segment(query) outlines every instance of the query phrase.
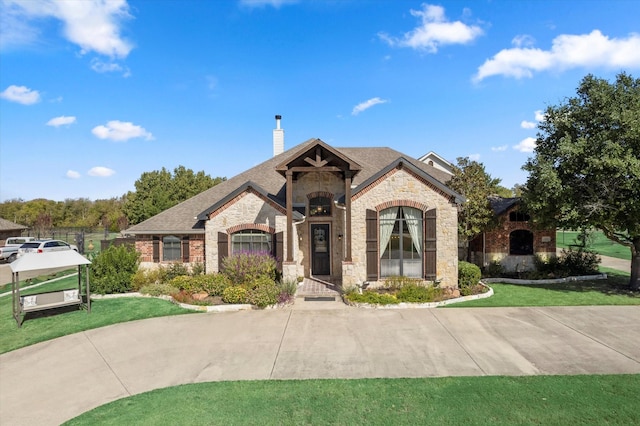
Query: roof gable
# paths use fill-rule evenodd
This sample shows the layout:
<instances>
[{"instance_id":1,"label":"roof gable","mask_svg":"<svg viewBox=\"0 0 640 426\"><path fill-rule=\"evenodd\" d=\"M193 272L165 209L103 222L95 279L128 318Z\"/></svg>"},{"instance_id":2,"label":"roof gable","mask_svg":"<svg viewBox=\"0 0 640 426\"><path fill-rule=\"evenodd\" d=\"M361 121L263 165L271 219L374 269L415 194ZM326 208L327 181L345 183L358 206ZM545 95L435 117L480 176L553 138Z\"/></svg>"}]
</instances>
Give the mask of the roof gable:
<instances>
[{"instance_id":1,"label":"roof gable","mask_svg":"<svg viewBox=\"0 0 640 426\"><path fill-rule=\"evenodd\" d=\"M407 169L408 171L422 179L439 191L442 195L450 197L455 203L460 204L466 201L464 197L420 168L416 167L411 161L403 157L400 157L385 167L381 170L370 177L355 189L352 195L354 199L358 197L358 194L395 169Z\"/></svg>"},{"instance_id":2,"label":"roof gable","mask_svg":"<svg viewBox=\"0 0 640 426\"><path fill-rule=\"evenodd\" d=\"M284 161L276 166L276 171L283 175L288 171L295 173L316 171L319 170L340 172L351 171L353 176L359 172L362 168L359 164L338 150L328 145L319 139L315 139L298 151L291 155Z\"/></svg>"}]
</instances>

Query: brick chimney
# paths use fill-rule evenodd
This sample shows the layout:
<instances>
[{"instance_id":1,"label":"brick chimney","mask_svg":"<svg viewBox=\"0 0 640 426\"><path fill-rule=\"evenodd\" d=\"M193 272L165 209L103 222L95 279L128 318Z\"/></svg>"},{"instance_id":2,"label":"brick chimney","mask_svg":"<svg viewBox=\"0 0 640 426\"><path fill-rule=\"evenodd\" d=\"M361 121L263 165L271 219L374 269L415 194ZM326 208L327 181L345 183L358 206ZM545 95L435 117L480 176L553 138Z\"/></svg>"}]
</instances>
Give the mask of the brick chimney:
<instances>
[{"instance_id":1,"label":"brick chimney","mask_svg":"<svg viewBox=\"0 0 640 426\"><path fill-rule=\"evenodd\" d=\"M275 115L276 125L276 129L273 130L273 156L276 156L284 152L284 130L280 126L281 115Z\"/></svg>"}]
</instances>

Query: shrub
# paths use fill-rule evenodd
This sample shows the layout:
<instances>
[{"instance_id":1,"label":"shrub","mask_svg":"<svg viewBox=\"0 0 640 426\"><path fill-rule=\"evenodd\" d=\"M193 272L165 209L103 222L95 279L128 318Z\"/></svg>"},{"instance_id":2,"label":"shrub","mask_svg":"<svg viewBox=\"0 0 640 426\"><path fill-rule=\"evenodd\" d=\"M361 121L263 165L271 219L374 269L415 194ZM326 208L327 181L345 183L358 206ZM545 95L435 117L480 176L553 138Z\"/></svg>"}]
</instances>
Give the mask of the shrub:
<instances>
[{"instance_id":1,"label":"shrub","mask_svg":"<svg viewBox=\"0 0 640 426\"><path fill-rule=\"evenodd\" d=\"M166 280L166 272L164 268L159 268L155 269L138 269L132 278L132 290L136 291L141 289L142 287L159 283L164 283Z\"/></svg>"},{"instance_id":2,"label":"shrub","mask_svg":"<svg viewBox=\"0 0 640 426\"><path fill-rule=\"evenodd\" d=\"M156 296L167 295L171 296L179 292L179 289L169 284L165 283L155 283L153 284L149 284L144 286L139 289L140 293L152 296Z\"/></svg>"},{"instance_id":3,"label":"shrub","mask_svg":"<svg viewBox=\"0 0 640 426\"><path fill-rule=\"evenodd\" d=\"M298 282L294 280L283 280L285 281L281 281L278 285L281 292L289 296L293 296L297 293Z\"/></svg>"},{"instance_id":4,"label":"shrub","mask_svg":"<svg viewBox=\"0 0 640 426\"><path fill-rule=\"evenodd\" d=\"M197 262L193 264L191 268L191 273L193 276L202 275L205 273L205 267L203 263L201 262Z\"/></svg>"},{"instance_id":5,"label":"shrub","mask_svg":"<svg viewBox=\"0 0 640 426\"><path fill-rule=\"evenodd\" d=\"M224 291L227 287L231 286L231 282L225 275L221 274L204 274L203 285L202 290L207 292L211 296L222 296Z\"/></svg>"},{"instance_id":6,"label":"shrub","mask_svg":"<svg viewBox=\"0 0 640 426\"><path fill-rule=\"evenodd\" d=\"M485 268L485 276L490 277L502 277L505 273L503 265L498 261L494 260Z\"/></svg>"},{"instance_id":7,"label":"shrub","mask_svg":"<svg viewBox=\"0 0 640 426\"><path fill-rule=\"evenodd\" d=\"M480 269L477 265L464 261L460 261L458 265L458 282L461 294L466 295L472 294L475 287L481 279L481 273Z\"/></svg>"},{"instance_id":8,"label":"shrub","mask_svg":"<svg viewBox=\"0 0 640 426\"><path fill-rule=\"evenodd\" d=\"M383 288L394 291L400 289L406 285L416 285L419 281L415 279L403 276L392 276L385 279L384 283Z\"/></svg>"},{"instance_id":9,"label":"shrub","mask_svg":"<svg viewBox=\"0 0 640 426\"><path fill-rule=\"evenodd\" d=\"M189 271L186 265L182 263L176 262L170 264L166 270L166 275L165 280L169 281L176 277L181 276L185 276L190 275Z\"/></svg>"},{"instance_id":10,"label":"shrub","mask_svg":"<svg viewBox=\"0 0 640 426\"><path fill-rule=\"evenodd\" d=\"M347 294L345 298L349 301L357 303L364 303L385 305L392 304L397 304L400 302L394 295L388 294L380 294L373 290L366 290L361 294L356 292Z\"/></svg>"},{"instance_id":11,"label":"shrub","mask_svg":"<svg viewBox=\"0 0 640 426\"><path fill-rule=\"evenodd\" d=\"M262 277L254 282L254 285L248 296L248 300L251 304L262 308L277 303L280 290L274 281L266 277Z\"/></svg>"},{"instance_id":12,"label":"shrub","mask_svg":"<svg viewBox=\"0 0 640 426\"><path fill-rule=\"evenodd\" d=\"M227 257L223 260L222 273L228 277L234 285L246 284L250 284L260 277L265 276L275 281L277 277L276 261L268 252L256 253L252 253L242 252Z\"/></svg>"},{"instance_id":13,"label":"shrub","mask_svg":"<svg viewBox=\"0 0 640 426\"><path fill-rule=\"evenodd\" d=\"M188 275L182 275L171 278L168 282L170 285L188 293L194 293L194 288L193 284L194 284L192 277Z\"/></svg>"},{"instance_id":14,"label":"shrub","mask_svg":"<svg viewBox=\"0 0 640 426\"><path fill-rule=\"evenodd\" d=\"M91 284L94 292L102 294L122 293L131 291L132 287L132 279L138 269L139 263L139 253L132 247L124 245L118 246L112 244L109 248L101 252L96 256L91 265Z\"/></svg>"},{"instance_id":15,"label":"shrub","mask_svg":"<svg viewBox=\"0 0 640 426\"><path fill-rule=\"evenodd\" d=\"M247 289L241 286L237 285L233 285L228 287L224 290L222 295L222 299L225 303L236 304L240 304L247 303L249 293Z\"/></svg>"},{"instance_id":16,"label":"shrub","mask_svg":"<svg viewBox=\"0 0 640 426\"><path fill-rule=\"evenodd\" d=\"M443 295L443 290L439 288L431 286L427 287L413 283L409 284L406 284L396 292L396 297L400 302L419 303L423 303L432 302Z\"/></svg>"},{"instance_id":17,"label":"shrub","mask_svg":"<svg viewBox=\"0 0 640 426\"><path fill-rule=\"evenodd\" d=\"M560 257L560 261L566 271L567 271L569 275L583 275L598 273L598 264L600 263L601 259L598 254L586 249L572 250L567 251L563 249Z\"/></svg>"}]
</instances>

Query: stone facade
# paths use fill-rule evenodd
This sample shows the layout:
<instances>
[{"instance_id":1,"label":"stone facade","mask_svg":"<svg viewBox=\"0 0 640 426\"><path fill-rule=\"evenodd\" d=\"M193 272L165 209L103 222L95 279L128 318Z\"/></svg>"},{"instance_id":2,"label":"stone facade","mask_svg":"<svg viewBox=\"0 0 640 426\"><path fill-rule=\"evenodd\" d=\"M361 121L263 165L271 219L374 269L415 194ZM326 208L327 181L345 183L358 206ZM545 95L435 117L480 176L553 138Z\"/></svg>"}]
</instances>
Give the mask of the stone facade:
<instances>
[{"instance_id":1,"label":"stone facade","mask_svg":"<svg viewBox=\"0 0 640 426\"><path fill-rule=\"evenodd\" d=\"M443 287L457 287L458 262L457 207L447 196L418 177L404 169L395 169L355 196L352 205L353 265L353 280L359 283L367 281L366 266L366 209L379 209L394 205L405 205L410 206L416 202L422 204L426 210L436 209L436 233L437 239L436 270L437 277Z\"/></svg>"}]
</instances>

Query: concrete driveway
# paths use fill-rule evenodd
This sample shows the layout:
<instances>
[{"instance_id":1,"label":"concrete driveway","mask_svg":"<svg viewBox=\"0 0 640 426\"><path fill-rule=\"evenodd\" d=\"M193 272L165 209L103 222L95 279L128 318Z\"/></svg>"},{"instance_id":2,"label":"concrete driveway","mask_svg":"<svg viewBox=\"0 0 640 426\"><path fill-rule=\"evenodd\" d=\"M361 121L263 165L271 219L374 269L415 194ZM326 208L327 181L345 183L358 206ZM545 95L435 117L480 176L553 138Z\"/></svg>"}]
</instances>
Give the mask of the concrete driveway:
<instances>
[{"instance_id":1,"label":"concrete driveway","mask_svg":"<svg viewBox=\"0 0 640 426\"><path fill-rule=\"evenodd\" d=\"M346 307L335 302L305 302L288 309L201 314L159 318L120 324L75 334L0 355L0 423L4 425L58 424L102 404L124 397L162 387L206 381L335 378L353 378L565 374L607 374L640 373L640 306L517 308L480 308L369 310Z\"/></svg>"}]
</instances>

